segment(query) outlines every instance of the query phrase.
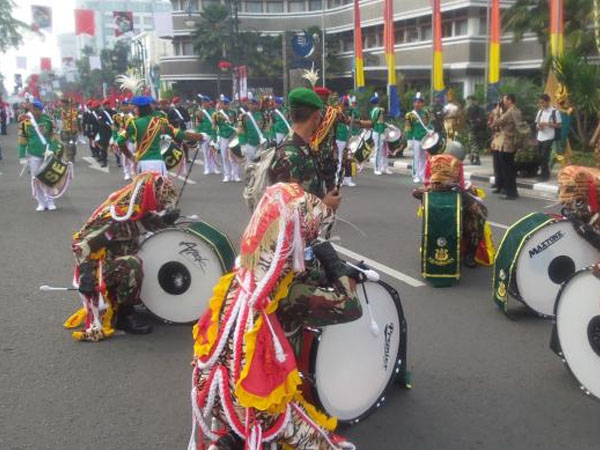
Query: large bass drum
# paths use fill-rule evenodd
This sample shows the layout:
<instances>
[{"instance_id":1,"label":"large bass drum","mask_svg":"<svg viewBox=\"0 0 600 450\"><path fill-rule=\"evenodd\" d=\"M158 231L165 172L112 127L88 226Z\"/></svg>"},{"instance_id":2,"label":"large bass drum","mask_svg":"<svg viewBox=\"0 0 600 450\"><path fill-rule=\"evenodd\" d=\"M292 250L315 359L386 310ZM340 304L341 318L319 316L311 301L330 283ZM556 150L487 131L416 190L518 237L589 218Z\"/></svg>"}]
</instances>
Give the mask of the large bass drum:
<instances>
[{"instance_id":1,"label":"large bass drum","mask_svg":"<svg viewBox=\"0 0 600 450\"><path fill-rule=\"evenodd\" d=\"M495 301L503 311L507 312L509 294L517 299L541 316L552 317L554 313L554 303L561 285L577 271L598 261L598 251L580 236L568 220L561 216L538 213L532 213L518 221L508 229L498 249L494 265L493 289Z\"/></svg>"},{"instance_id":2,"label":"large bass drum","mask_svg":"<svg viewBox=\"0 0 600 450\"><path fill-rule=\"evenodd\" d=\"M143 242L138 253L143 262L144 276L141 293L141 300L151 313L166 321L176 323L189 323L198 319L205 310L212 295L212 290L219 278L233 268L235 257L235 251L229 238L223 233L207 223L200 221L176 228L169 228L155 233Z\"/></svg>"},{"instance_id":3,"label":"large bass drum","mask_svg":"<svg viewBox=\"0 0 600 450\"><path fill-rule=\"evenodd\" d=\"M304 330L302 347L299 363L305 382L303 386L304 395L318 404L328 415L337 417L340 422L352 424L362 420L380 406L384 400L386 392L391 388L395 380L407 384L406 375L406 337L407 327L398 293L390 286L382 282L368 282L356 286L362 309L362 315L358 320L342 324L328 326L318 330L310 329ZM373 331L372 320L377 326Z\"/></svg>"},{"instance_id":4,"label":"large bass drum","mask_svg":"<svg viewBox=\"0 0 600 450\"><path fill-rule=\"evenodd\" d=\"M564 360L584 391L591 394L600 399L600 279L593 274L592 268L587 268L576 273L561 289L558 295L555 306L555 328L553 334L553 341L551 345L554 349Z\"/></svg>"}]
</instances>

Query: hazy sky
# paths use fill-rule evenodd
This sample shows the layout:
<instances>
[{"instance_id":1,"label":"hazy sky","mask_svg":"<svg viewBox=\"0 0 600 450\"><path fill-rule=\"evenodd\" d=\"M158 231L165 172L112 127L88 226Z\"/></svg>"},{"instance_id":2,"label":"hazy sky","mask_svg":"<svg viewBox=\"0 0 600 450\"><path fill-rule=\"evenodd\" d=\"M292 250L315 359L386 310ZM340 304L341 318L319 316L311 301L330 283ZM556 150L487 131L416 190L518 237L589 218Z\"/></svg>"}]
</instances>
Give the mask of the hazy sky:
<instances>
[{"instance_id":1,"label":"hazy sky","mask_svg":"<svg viewBox=\"0 0 600 450\"><path fill-rule=\"evenodd\" d=\"M75 0L16 0L17 5L13 11L13 15L18 19L26 23L31 24L31 5L52 6L52 17L53 23L52 34L43 33L47 37L43 40L35 33L27 32L24 36L24 43L20 48L11 50L0 55L0 71L5 77L5 86L8 92L12 94L14 87L14 73L23 73L23 82L30 73L39 73L40 57L52 57L52 68L57 68L61 66L60 56L55 35L74 32L74 18ZM27 56L27 70L16 70L16 56Z\"/></svg>"}]
</instances>

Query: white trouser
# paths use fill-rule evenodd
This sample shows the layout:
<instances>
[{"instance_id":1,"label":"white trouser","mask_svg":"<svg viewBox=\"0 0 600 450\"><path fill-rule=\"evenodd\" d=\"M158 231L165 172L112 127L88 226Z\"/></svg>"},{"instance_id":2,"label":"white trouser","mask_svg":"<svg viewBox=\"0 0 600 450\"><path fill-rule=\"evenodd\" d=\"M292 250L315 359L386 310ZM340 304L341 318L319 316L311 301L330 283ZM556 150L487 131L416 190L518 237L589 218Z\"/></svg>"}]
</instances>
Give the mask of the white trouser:
<instances>
[{"instance_id":1,"label":"white trouser","mask_svg":"<svg viewBox=\"0 0 600 450\"><path fill-rule=\"evenodd\" d=\"M163 160L140 160L137 165L137 173L148 172L156 172L163 176L167 174L166 166Z\"/></svg>"},{"instance_id":2,"label":"white trouser","mask_svg":"<svg viewBox=\"0 0 600 450\"><path fill-rule=\"evenodd\" d=\"M211 145L212 141L210 139L206 139L200 144L203 152L204 158L204 173L206 174L219 173L215 159L214 151L211 149Z\"/></svg>"},{"instance_id":3,"label":"white trouser","mask_svg":"<svg viewBox=\"0 0 600 450\"><path fill-rule=\"evenodd\" d=\"M221 137L219 137L219 146L223 167L223 171L224 179L229 180L234 180L239 178L239 164L233 158L230 154L228 147L229 142L230 144L230 139Z\"/></svg>"},{"instance_id":4,"label":"white trouser","mask_svg":"<svg viewBox=\"0 0 600 450\"><path fill-rule=\"evenodd\" d=\"M382 172L386 171L388 167L387 148L387 144L384 139L384 134L382 133L373 132L373 139L375 143L375 149L374 172Z\"/></svg>"},{"instance_id":5,"label":"white trouser","mask_svg":"<svg viewBox=\"0 0 600 450\"><path fill-rule=\"evenodd\" d=\"M281 133L276 133L276 144L278 145L284 140L285 136L285 134Z\"/></svg>"},{"instance_id":6,"label":"white trouser","mask_svg":"<svg viewBox=\"0 0 600 450\"><path fill-rule=\"evenodd\" d=\"M421 182L425 181L425 171L426 163L427 159L425 150L422 149L421 142L420 140L412 140L413 159L412 166L413 179L417 182Z\"/></svg>"},{"instance_id":7,"label":"white trouser","mask_svg":"<svg viewBox=\"0 0 600 450\"><path fill-rule=\"evenodd\" d=\"M132 160L128 158L123 154L121 154L121 162L123 170L125 180L129 180L133 177L135 173L134 168L134 164ZM130 153L134 155L136 151L136 145L130 142L127 142L127 147Z\"/></svg>"},{"instance_id":8,"label":"white trouser","mask_svg":"<svg viewBox=\"0 0 600 450\"><path fill-rule=\"evenodd\" d=\"M54 200L47 195L48 189L45 185L37 180L35 176L39 171L44 161L44 158L29 155L28 159L31 176L32 189L34 198L35 198L40 206L46 207L54 205Z\"/></svg>"},{"instance_id":9,"label":"white trouser","mask_svg":"<svg viewBox=\"0 0 600 450\"><path fill-rule=\"evenodd\" d=\"M245 149L246 161L248 162L252 162L256 156L256 154L257 146L252 145L248 144L245 144Z\"/></svg>"}]
</instances>

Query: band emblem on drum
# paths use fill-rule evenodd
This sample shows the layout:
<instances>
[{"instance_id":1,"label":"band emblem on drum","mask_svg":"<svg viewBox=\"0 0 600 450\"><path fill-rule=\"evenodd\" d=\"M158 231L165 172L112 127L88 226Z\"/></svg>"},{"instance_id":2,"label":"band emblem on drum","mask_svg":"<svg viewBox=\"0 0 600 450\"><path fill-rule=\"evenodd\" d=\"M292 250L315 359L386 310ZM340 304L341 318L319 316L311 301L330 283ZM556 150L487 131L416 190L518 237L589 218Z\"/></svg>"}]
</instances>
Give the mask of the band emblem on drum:
<instances>
[{"instance_id":1,"label":"band emblem on drum","mask_svg":"<svg viewBox=\"0 0 600 450\"><path fill-rule=\"evenodd\" d=\"M204 272L206 268L207 263L209 260L203 257L197 249L197 244L193 242L187 242L183 241L179 243L179 247L183 247L179 252L179 254L187 257L192 263L198 267Z\"/></svg>"},{"instance_id":2,"label":"band emblem on drum","mask_svg":"<svg viewBox=\"0 0 600 450\"><path fill-rule=\"evenodd\" d=\"M530 259L544 251L564 237L566 236L561 229L554 234L542 242L538 245L534 247L529 250L529 255Z\"/></svg>"},{"instance_id":3,"label":"band emblem on drum","mask_svg":"<svg viewBox=\"0 0 600 450\"><path fill-rule=\"evenodd\" d=\"M439 237L436 241L437 248L434 251L434 258L429 257L428 259L429 263L434 265L441 266L446 266L454 263L456 258L450 257L449 251L447 247L447 240L443 237Z\"/></svg>"}]
</instances>

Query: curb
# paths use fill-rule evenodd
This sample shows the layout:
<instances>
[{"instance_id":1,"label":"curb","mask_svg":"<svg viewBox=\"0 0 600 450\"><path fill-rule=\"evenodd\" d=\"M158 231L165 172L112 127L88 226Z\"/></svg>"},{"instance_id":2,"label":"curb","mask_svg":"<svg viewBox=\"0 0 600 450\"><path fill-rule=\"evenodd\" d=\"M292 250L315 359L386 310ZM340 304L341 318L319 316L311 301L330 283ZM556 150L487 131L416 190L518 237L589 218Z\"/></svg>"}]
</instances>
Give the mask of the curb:
<instances>
[{"instance_id":1,"label":"curb","mask_svg":"<svg viewBox=\"0 0 600 450\"><path fill-rule=\"evenodd\" d=\"M534 183L530 183L517 180L517 187L519 188L531 190L546 194L558 194L558 186L554 184L542 182ZM398 170L400 174L411 175L410 171L412 170L412 164L408 162L398 161L388 161L388 166ZM465 180L471 180L484 182L493 185L495 178L491 176L464 171Z\"/></svg>"}]
</instances>

